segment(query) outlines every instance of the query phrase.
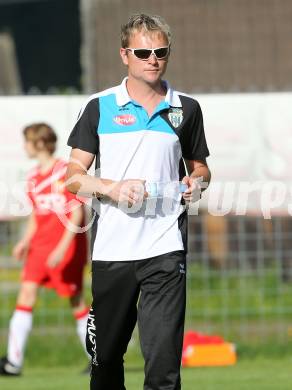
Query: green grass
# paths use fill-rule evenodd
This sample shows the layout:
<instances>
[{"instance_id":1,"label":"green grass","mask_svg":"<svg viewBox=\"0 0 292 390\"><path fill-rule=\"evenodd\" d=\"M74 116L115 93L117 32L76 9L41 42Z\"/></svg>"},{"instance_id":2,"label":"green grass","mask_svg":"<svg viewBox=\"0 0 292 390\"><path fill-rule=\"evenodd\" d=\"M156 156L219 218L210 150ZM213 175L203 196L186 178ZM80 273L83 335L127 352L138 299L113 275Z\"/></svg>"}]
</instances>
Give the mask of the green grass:
<instances>
[{"instance_id":1,"label":"green grass","mask_svg":"<svg viewBox=\"0 0 292 390\"><path fill-rule=\"evenodd\" d=\"M291 368L292 364L292 343L282 344L271 343L259 345L250 343L248 344L238 344L238 363L232 367L183 369L182 371L183 385L182 390L273 390L291 390L292 386ZM89 388L89 378L79 373L87 364L86 358L77 338L73 328L64 328L63 332L59 329L50 332L46 331L44 335L39 334L39 329L33 331L28 343L22 378L0 378L0 390L81 390ZM140 353L137 333L135 332L125 358L127 390L142 390L143 376L143 360ZM5 354L6 340L4 334L0 338L0 355Z\"/></svg>"},{"instance_id":2,"label":"green grass","mask_svg":"<svg viewBox=\"0 0 292 390\"><path fill-rule=\"evenodd\" d=\"M275 318L281 311L281 316L292 319L292 284L282 282L275 262L268 265L259 272L251 269L235 269L215 270L201 264L195 263L190 263L188 270L188 310L198 319L203 318L206 314L207 308L208 317L213 321L220 321L225 314L231 320L240 318L244 315L250 319L256 319L262 316L269 320Z\"/></svg>"},{"instance_id":3,"label":"green grass","mask_svg":"<svg viewBox=\"0 0 292 390\"><path fill-rule=\"evenodd\" d=\"M188 316L197 321L206 320L206 316L210 320L219 323L224 318L228 318L228 320L238 320L242 321L242 316L252 320L264 317L266 321L280 316L292 321L292 283L283 283L280 278L275 263L271 263L258 274L257 271L249 269L241 270L236 269L216 270L208 268L206 265L197 263L189 263L188 268ZM10 284L11 288L3 297L0 297L0 305L3 307L5 305L8 309L13 308L19 279L19 269L11 268L10 269L0 268L0 282ZM61 300L56 299L54 292L46 291L41 294L37 308L41 310L58 309L64 309L64 305ZM90 300L90 273L88 267L86 274L86 295L89 302ZM69 314L69 308L66 308L65 314ZM37 323L38 310L36 310L36 325Z\"/></svg>"},{"instance_id":4,"label":"green grass","mask_svg":"<svg viewBox=\"0 0 292 390\"><path fill-rule=\"evenodd\" d=\"M291 368L292 362L292 358L287 358L278 360L262 359L244 360L233 367L182 369L182 376L183 390L260 390L291 390L292 386ZM77 366L72 366L66 367L62 366L57 368L27 368L24 375L20 378L0 378L0 388L3 390L80 390L89 388L89 380L87 376L79 374L81 367ZM126 386L127 390L143 390L143 369L136 369L126 368Z\"/></svg>"},{"instance_id":5,"label":"green grass","mask_svg":"<svg viewBox=\"0 0 292 390\"><path fill-rule=\"evenodd\" d=\"M182 373L183 383L183 390L270 390L291 390L292 386L291 366L292 362L291 344L269 344L260 346L241 344L238 348L238 363L232 367L183 369ZM0 390L77 390L88 389L88 377L79 373L85 367L87 362L83 351L71 329L70 333L41 335L33 333L29 340L22 378L0 378ZM127 390L142 390L143 376L143 362L139 348L137 333L134 333L133 341L129 345L128 351L125 359ZM4 335L0 338L1 354L5 353L5 347L6 341Z\"/></svg>"},{"instance_id":6,"label":"green grass","mask_svg":"<svg viewBox=\"0 0 292 390\"><path fill-rule=\"evenodd\" d=\"M221 334L231 341L240 342L267 343L271 340L284 343L292 339L292 284L282 282L275 262L270 262L259 274L256 270L246 269L234 269L218 270L209 268L205 263L189 263L188 270L188 290L186 324L186 329L195 329L202 332ZM42 290L34 314L34 327L45 331L52 326L73 328L74 322L67 300L57 298L54 291ZM15 304L15 299L18 286L19 274L19 269L11 268L0 268L0 283L5 289L1 290L0 303L0 332L6 329ZM90 303L90 274L88 266L86 273L86 286L85 291L87 303Z\"/></svg>"}]
</instances>

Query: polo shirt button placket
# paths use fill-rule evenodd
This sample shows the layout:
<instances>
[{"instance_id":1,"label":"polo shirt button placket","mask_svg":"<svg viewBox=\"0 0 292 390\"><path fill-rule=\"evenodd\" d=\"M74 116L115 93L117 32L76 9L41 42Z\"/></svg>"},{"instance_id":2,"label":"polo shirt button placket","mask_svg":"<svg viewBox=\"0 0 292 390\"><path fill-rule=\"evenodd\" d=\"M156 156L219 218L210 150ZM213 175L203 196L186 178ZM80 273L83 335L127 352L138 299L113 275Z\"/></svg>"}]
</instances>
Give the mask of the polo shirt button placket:
<instances>
[{"instance_id":1,"label":"polo shirt button placket","mask_svg":"<svg viewBox=\"0 0 292 390\"><path fill-rule=\"evenodd\" d=\"M143 112L143 116L144 122L146 126L147 129L149 123L151 119L148 114L144 108L142 108Z\"/></svg>"}]
</instances>

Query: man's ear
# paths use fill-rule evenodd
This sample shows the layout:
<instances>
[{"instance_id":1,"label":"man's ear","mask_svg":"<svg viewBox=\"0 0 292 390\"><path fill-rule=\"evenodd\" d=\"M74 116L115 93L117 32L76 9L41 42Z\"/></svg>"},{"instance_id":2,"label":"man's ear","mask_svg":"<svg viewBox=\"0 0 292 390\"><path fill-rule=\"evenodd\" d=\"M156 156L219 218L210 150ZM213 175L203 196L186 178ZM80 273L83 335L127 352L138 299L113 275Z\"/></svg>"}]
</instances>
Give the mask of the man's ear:
<instances>
[{"instance_id":1,"label":"man's ear","mask_svg":"<svg viewBox=\"0 0 292 390\"><path fill-rule=\"evenodd\" d=\"M122 59L122 62L125 64L123 65L128 65L128 57L127 50L124 48L120 48L120 55Z\"/></svg>"}]
</instances>

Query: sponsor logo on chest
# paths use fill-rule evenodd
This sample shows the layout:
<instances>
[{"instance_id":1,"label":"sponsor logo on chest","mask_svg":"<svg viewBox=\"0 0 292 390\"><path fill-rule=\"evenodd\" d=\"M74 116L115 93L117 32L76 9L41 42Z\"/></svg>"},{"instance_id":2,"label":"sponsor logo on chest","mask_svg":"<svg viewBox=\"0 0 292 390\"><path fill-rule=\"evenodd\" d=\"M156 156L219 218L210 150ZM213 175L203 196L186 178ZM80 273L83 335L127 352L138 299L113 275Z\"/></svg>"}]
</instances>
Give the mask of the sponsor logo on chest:
<instances>
[{"instance_id":1,"label":"sponsor logo on chest","mask_svg":"<svg viewBox=\"0 0 292 390\"><path fill-rule=\"evenodd\" d=\"M34 197L35 202L36 206L36 213L39 214L45 214L54 213L65 214L66 198L63 194L53 193L49 193L47 194L36 194Z\"/></svg>"},{"instance_id":2,"label":"sponsor logo on chest","mask_svg":"<svg viewBox=\"0 0 292 390\"><path fill-rule=\"evenodd\" d=\"M122 126L126 126L133 125L136 121L136 117L134 115L130 114L121 114L123 115L118 115L114 117L113 116L113 121L117 124Z\"/></svg>"},{"instance_id":3,"label":"sponsor logo on chest","mask_svg":"<svg viewBox=\"0 0 292 390\"><path fill-rule=\"evenodd\" d=\"M180 126L183 120L183 113L182 109L176 108L171 108L168 114L168 118L173 127L176 128Z\"/></svg>"}]
</instances>

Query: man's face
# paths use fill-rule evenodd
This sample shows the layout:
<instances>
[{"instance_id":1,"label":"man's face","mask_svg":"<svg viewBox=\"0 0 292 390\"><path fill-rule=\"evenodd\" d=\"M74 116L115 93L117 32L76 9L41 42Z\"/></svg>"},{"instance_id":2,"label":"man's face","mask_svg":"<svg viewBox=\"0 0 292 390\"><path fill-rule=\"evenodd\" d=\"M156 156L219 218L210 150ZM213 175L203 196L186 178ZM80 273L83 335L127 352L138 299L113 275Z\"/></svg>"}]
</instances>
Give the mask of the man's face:
<instances>
[{"instance_id":1,"label":"man's face","mask_svg":"<svg viewBox=\"0 0 292 390\"><path fill-rule=\"evenodd\" d=\"M165 72L167 67L168 60L168 56L162 59L159 59L153 54L146 60L139 59L131 52L123 48L120 51L123 63L128 67L128 76L137 80L143 81L148 84L153 85L157 84ZM143 31L136 31L131 37L129 43L129 48L136 49L154 49L168 46L168 42L166 38L162 33L156 32L151 33Z\"/></svg>"}]
</instances>

